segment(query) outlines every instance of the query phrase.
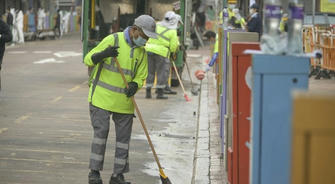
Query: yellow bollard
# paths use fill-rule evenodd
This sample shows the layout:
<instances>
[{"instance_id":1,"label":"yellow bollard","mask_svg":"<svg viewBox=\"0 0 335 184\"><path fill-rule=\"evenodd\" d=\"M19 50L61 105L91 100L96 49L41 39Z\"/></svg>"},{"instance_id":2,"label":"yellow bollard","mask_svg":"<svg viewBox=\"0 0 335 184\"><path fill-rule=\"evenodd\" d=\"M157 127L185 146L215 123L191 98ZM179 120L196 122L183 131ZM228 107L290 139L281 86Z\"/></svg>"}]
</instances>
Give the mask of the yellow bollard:
<instances>
[{"instance_id":1,"label":"yellow bollard","mask_svg":"<svg viewBox=\"0 0 335 184\"><path fill-rule=\"evenodd\" d=\"M305 92L298 92L294 94L293 111L293 123L292 164L292 173L291 184L335 184L335 105L335 94L325 94Z\"/></svg>"}]
</instances>

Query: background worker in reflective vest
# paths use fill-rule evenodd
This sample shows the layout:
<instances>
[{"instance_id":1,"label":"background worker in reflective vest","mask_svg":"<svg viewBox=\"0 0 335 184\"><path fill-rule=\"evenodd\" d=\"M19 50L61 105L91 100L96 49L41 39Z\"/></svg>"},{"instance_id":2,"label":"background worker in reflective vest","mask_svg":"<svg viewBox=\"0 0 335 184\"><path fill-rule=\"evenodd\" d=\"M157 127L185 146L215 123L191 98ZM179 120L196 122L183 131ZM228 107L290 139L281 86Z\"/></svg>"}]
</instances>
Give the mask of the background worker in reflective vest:
<instances>
[{"instance_id":1,"label":"background worker in reflective vest","mask_svg":"<svg viewBox=\"0 0 335 184\"><path fill-rule=\"evenodd\" d=\"M167 94L177 94L171 90L167 84L170 68L170 55L176 53L179 46L179 42L177 32L178 23L181 22L181 17L177 14L172 11L168 11L165 15L163 20L157 23L156 31L158 35L158 39L149 39L148 43L147 43L145 48L148 53L148 77L146 81L146 98L152 98L151 93L151 89L153 85L155 77L155 73L157 73L157 82L156 86L157 90L157 99L168 99L168 97L164 96L164 92Z\"/></svg>"},{"instance_id":2,"label":"background worker in reflective vest","mask_svg":"<svg viewBox=\"0 0 335 184\"><path fill-rule=\"evenodd\" d=\"M102 184L102 182L99 171L103 169L104 158L107 138L109 133L110 119L111 114L115 125L116 140L114 166L113 173L110 180L110 184L126 184L123 174L129 172L129 163L128 154L134 114L134 106L130 97L134 95L142 86L148 72L147 55L143 46L144 46L149 38L157 38L155 31L156 25L154 19L147 15L141 15L135 19L133 26L126 28L124 32L119 32L108 36L101 41L98 46L91 50L85 57L84 61L87 66L95 66L93 73L94 78L93 82L90 86L89 97L88 97L91 121L94 131L94 135L91 147L90 163L89 184ZM118 60L128 82L129 87L127 88L114 61L115 57Z\"/></svg>"}]
</instances>

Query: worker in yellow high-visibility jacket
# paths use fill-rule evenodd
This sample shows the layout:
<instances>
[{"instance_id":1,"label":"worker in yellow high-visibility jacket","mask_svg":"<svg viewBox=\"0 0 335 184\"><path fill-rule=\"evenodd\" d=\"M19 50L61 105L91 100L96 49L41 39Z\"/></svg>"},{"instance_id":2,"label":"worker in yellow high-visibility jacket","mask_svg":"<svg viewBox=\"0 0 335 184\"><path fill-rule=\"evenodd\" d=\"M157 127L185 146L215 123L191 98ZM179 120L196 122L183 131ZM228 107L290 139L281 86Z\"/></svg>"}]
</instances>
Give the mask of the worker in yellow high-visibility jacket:
<instances>
[{"instance_id":1,"label":"worker in yellow high-visibility jacket","mask_svg":"<svg viewBox=\"0 0 335 184\"><path fill-rule=\"evenodd\" d=\"M99 173L103 168L104 159L107 139L109 131L110 119L111 114L115 124L116 140L114 166L113 174L110 179L110 184L125 184L130 183L125 181L123 173L129 172L129 163L128 154L134 114L134 105L130 97L134 95L142 87L143 83L147 76L148 69L147 60L147 54L145 51L144 46L149 38L156 38L157 34L155 32L156 24L153 18L147 15L142 15L134 20L134 25L127 28L122 32L115 33L103 39L98 46L93 49L85 56L84 63L88 66L95 66L95 70L93 73L93 82L90 86L89 95L88 99L89 103L90 115L94 132L91 148L89 182L89 184L103 184ZM129 86L127 89L115 62L114 57L118 60Z\"/></svg>"},{"instance_id":2,"label":"worker in yellow high-visibility jacket","mask_svg":"<svg viewBox=\"0 0 335 184\"><path fill-rule=\"evenodd\" d=\"M169 59L171 54L176 53L179 46L179 42L177 34L177 30L178 24L181 20L180 16L172 11L168 11L165 15L163 20L157 23L156 31L158 35L158 39L149 39L148 43L147 43L145 48L148 53L148 77L146 81L146 98L151 98L151 89L154 83L155 73L157 73L157 82L156 86L157 90L157 99L168 99L168 97L163 95L164 93L171 94L176 94L176 92L172 91L167 84L170 68L170 61Z\"/></svg>"}]
</instances>

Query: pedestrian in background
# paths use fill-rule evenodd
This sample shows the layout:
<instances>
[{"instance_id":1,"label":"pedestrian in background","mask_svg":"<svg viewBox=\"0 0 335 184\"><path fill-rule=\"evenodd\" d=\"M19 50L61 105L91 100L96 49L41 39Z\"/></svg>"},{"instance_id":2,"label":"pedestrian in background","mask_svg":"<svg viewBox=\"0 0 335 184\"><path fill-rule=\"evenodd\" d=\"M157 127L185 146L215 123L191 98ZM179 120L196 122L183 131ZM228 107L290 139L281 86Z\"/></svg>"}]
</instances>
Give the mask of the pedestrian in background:
<instances>
[{"instance_id":1,"label":"pedestrian in background","mask_svg":"<svg viewBox=\"0 0 335 184\"><path fill-rule=\"evenodd\" d=\"M248 32L255 32L259 33L259 36L261 36L263 27L262 23L262 19L259 13L258 14L259 8L259 6L255 3L251 5L250 10L249 9L250 14L248 18L247 24L246 28Z\"/></svg>"},{"instance_id":2,"label":"pedestrian in background","mask_svg":"<svg viewBox=\"0 0 335 184\"><path fill-rule=\"evenodd\" d=\"M17 31L18 37L18 43L24 43L24 39L23 26L24 26L23 24L24 16L22 10L19 10L16 16Z\"/></svg>"},{"instance_id":3,"label":"pedestrian in background","mask_svg":"<svg viewBox=\"0 0 335 184\"><path fill-rule=\"evenodd\" d=\"M35 14L32 7L31 9L30 7L28 15L28 31L31 32L36 32L35 16Z\"/></svg>"},{"instance_id":4,"label":"pedestrian in background","mask_svg":"<svg viewBox=\"0 0 335 184\"><path fill-rule=\"evenodd\" d=\"M13 22L14 24L14 16L11 12L11 10L9 6L6 11L7 16L6 18L6 22L9 27L10 32L11 30L11 34L12 36L12 32L14 28ZM10 40L13 41L13 40L14 39Z\"/></svg>"},{"instance_id":5,"label":"pedestrian in background","mask_svg":"<svg viewBox=\"0 0 335 184\"><path fill-rule=\"evenodd\" d=\"M58 9L57 12L55 19L54 33L56 34L57 32L59 38L60 36L61 38L61 24L60 26L61 22L61 18L60 9Z\"/></svg>"},{"instance_id":6,"label":"pedestrian in background","mask_svg":"<svg viewBox=\"0 0 335 184\"><path fill-rule=\"evenodd\" d=\"M10 42L12 39L12 35L8 24L6 24L1 18L0 20L0 92L1 90L1 76L2 62L5 50L5 44L6 42Z\"/></svg>"},{"instance_id":7,"label":"pedestrian in background","mask_svg":"<svg viewBox=\"0 0 335 184\"><path fill-rule=\"evenodd\" d=\"M100 42L98 46L93 49L85 56L84 63L88 66L95 66L95 70L93 73L94 80L90 87L89 98L88 96L91 121L94 131L94 136L91 147L91 152L89 168L91 169L89 176L89 184L103 184L99 173L103 168L104 158L110 123L111 114L115 124L116 141L114 165L113 173L110 179L110 184L129 184L125 180L123 174L129 172L129 146L134 115L134 105L130 97L134 96L138 89L142 87L148 73L148 66L147 55L145 51L144 46L149 38L157 38L155 31L156 25L154 19L147 15L141 15L135 19L133 26L128 27L122 32L112 34L106 37ZM118 69L112 58L117 58L128 82L128 89L122 79Z\"/></svg>"},{"instance_id":8,"label":"pedestrian in background","mask_svg":"<svg viewBox=\"0 0 335 184\"><path fill-rule=\"evenodd\" d=\"M155 72L157 75L157 82L156 86L157 90L157 99L168 99L168 97L164 95L164 88L167 94L177 94L171 90L167 84L171 65L170 62L170 55L176 53L179 46L179 42L177 34L177 30L178 24L181 20L180 16L176 14L172 11L168 11L165 15L163 20L157 23L156 31L158 35L158 39L149 39L148 43L147 43L145 48L148 53L148 77L146 81L146 98L152 98L151 93L151 89L153 85L155 77Z\"/></svg>"},{"instance_id":9,"label":"pedestrian in background","mask_svg":"<svg viewBox=\"0 0 335 184\"><path fill-rule=\"evenodd\" d=\"M13 18L14 20L12 13L10 11L10 7L8 7L6 11L7 17L6 18L6 22L9 27L10 31L12 30L13 24Z\"/></svg>"}]
</instances>

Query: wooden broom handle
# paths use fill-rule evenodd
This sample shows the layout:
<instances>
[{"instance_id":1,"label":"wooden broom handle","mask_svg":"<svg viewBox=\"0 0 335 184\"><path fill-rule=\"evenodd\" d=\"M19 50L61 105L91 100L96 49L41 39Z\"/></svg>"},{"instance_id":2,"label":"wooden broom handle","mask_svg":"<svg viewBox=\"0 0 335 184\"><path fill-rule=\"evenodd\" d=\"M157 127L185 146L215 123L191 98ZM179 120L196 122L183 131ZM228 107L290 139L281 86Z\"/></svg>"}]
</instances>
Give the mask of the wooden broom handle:
<instances>
[{"instance_id":1,"label":"wooden broom handle","mask_svg":"<svg viewBox=\"0 0 335 184\"><path fill-rule=\"evenodd\" d=\"M136 102L134 96L132 96L131 99L134 105L138 116L144 131L147 138L147 140L153 153L155 160L160 170L162 170L161 164L160 163L156 152L153 145L150 137L145 124ZM120 73L123 80L127 88L128 88L128 83L123 72L119 63L116 58L114 60Z\"/></svg>"}]
</instances>

